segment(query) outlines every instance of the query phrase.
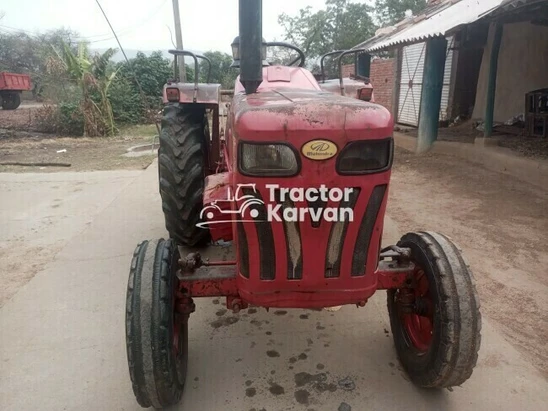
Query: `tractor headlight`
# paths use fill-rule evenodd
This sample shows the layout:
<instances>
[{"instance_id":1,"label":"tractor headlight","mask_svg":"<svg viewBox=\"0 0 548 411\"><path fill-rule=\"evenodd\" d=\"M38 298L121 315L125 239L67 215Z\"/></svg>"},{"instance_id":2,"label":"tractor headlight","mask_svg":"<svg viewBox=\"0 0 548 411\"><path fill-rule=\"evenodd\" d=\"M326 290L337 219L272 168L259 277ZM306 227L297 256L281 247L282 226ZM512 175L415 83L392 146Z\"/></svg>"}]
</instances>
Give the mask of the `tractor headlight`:
<instances>
[{"instance_id":1,"label":"tractor headlight","mask_svg":"<svg viewBox=\"0 0 548 411\"><path fill-rule=\"evenodd\" d=\"M337 172L344 175L363 174L367 174L385 171L391 167L393 152L393 138L378 140L370 140L354 141L347 144L340 153L337 160Z\"/></svg>"},{"instance_id":2,"label":"tractor headlight","mask_svg":"<svg viewBox=\"0 0 548 411\"><path fill-rule=\"evenodd\" d=\"M297 156L294 149L290 146L285 144L255 143L245 143L241 142L239 146L239 168L242 174L253 176L293 176L297 174L300 168Z\"/></svg>"}]
</instances>

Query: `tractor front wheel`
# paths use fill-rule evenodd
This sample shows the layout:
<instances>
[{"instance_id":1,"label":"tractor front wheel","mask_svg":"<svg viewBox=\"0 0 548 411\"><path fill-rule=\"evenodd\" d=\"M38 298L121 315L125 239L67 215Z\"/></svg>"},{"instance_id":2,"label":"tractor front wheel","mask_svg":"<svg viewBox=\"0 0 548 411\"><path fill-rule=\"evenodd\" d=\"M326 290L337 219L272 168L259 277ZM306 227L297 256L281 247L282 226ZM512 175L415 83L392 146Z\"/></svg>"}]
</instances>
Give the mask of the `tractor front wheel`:
<instances>
[{"instance_id":1,"label":"tractor front wheel","mask_svg":"<svg viewBox=\"0 0 548 411\"><path fill-rule=\"evenodd\" d=\"M179 402L182 396L186 375L188 352L188 315L178 314L175 310L175 305L178 279L175 274L175 267L179 254L173 240L145 241L139 244L135 250L131 265L128 285L126 307L126 339L128 363L133 390L138 403L144 408L153 407L158 409L170 406Z\"/></svg>"},{"instance_id":2,"label":"tractor front wheel","mask_svg":"<svg viewBox=\"0 0 548 411\"><path fill-rule=\"evenodd\" d=\"M480 305L472 274L455 245L446 236L432 232L408 233L398 242L398 246L411 249L412 260L415 265L412 281L412 287L388 291L388 308L395 347L400 361L412 381L420 387L435 388L444 388L461 385L470 377L477 361L477 354L480 347L481 316L479 310Z\"/></svg>"}]
</instances>

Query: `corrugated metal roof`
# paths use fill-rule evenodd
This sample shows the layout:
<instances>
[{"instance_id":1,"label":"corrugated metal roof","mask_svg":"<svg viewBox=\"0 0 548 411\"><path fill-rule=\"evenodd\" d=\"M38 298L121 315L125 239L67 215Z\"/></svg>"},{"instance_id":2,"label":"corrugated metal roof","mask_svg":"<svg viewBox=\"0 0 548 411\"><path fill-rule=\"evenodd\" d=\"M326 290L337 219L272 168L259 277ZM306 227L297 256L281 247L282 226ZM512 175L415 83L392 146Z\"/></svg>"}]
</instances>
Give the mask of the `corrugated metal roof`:
<instances>
[{"instance_id":1,"label":"corrugated metal roof","mask_svg":"<svg viewBox=\"0 0 548 411\"><path fill-rule=\"evenodd\" d=\"M354 48L364 48L368 51L378 51L399 44L408 44L424 40L431 37L441 36L445 36L454 29L460 26L472 23L491 11L512 0L461 0L455 3L455 0L447 0L436 7L432 9L427 9L426 13L398 24L390 34L380 34Z\"/></svg>"}]
</instances>

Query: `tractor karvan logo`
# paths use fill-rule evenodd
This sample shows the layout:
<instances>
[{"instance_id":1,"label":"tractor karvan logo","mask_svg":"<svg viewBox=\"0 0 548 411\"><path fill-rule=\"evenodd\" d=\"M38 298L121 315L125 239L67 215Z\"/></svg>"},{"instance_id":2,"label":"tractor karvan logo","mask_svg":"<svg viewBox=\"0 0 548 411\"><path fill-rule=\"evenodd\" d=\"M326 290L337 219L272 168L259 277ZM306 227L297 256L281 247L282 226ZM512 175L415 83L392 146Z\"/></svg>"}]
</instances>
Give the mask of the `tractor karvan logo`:
<instances>
[{"instance_id":1,"label":"tractor karvan logo","mask_svg":"<svg viewBox=\"0 0 548 411\"><path fill-rule=\"evenodd\" d=\"M309 159L318 161L330 159L336 155L338 151L336 144L330 141L326 140L313 140L303 145L301 150L303 155Z\"/></svg>"},{"instance_id":2,"label":"tractor karvan logo","mask_svg":"<svg viewBox=\"0 0 548 411\"><path fill-rule=\"evenodd\" d=\"M265 203L258 194L255 182L252 184L238 184L234 193L228 186L226 199L215 201L204 206L200 214L201 222L196 225L200 228L207 228L211 225L216 224L235 222L252 222L256 223L279 222L305 222L308 216L312 222L316 223L322 220L329 222L342 222L347 221L352 222L354 218L353 209L348 207L301 207L297 206L291 207L284 207L288 200L295 204L308 204L319 201L326 205L330 203L338 204L343 201L348 203L354 188L329 188L322 184L317 188L284 188L277 184L266 184L265 187L268 191L269 202Z\"/></svg>"}]
</instances>

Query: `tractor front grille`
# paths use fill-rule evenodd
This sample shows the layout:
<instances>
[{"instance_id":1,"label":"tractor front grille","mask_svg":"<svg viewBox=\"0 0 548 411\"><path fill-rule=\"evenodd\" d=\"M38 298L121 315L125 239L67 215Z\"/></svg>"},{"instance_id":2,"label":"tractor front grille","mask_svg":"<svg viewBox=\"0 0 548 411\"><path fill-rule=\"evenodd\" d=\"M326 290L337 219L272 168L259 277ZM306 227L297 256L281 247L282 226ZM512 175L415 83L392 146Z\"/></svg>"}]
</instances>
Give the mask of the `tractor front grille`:
<instances>
[{"instance_id":1,"label":"tractor front grille","mask_svg":"<svg viewBox=\"0 0 548 411\"><path fill-rule=\"evenodd\" d=\"M267 212L265 204L253 206L259 212L255 222L247 224L245 229L241 222L237 222L237 234L239 245L239 257L240 273L248 279L255 268L250 267L250 253L258 251L257 260L261 280L276 280L277 263L276 246L280 249L284 244L275 244L272 224L282 224L285 242L286 260L286 278L290 280L298 280L303 279L303 275L316 275L315 273L303 274L303 231L308 231L302 225L308 223L285 221L278 223L267 223ZM368 253L375 224L387 190L387 185L377 185L372 191L364 214L361 220L352 222L344 221L332 223L325 251L324 278L338 278L341 274L341 264L345 247L353 247L351 267L351 276L357 277L365 275ZM340 202L338 207L354 209L360 198L364 193L363 189L355 187L348 200ZM293 201L286 197L285 201L281 201L278 191L275 196L276 203L281 205L282 210L295 207ZM250 234L249 229L254 229L258 245L258 250L253 251L249 249L250 240L246 236ZM358 238L347 239L347 235L349 224L359 224ZM252 195L259 199L263 199L260 193L245 187L242 192L246 195ZM323 208L328 204L316 203L314 207ZM308 222L314 229L320 226L312 222ZM323 250L318 250L318 255L322 254Z\"/></svg>"}]
</instances>

